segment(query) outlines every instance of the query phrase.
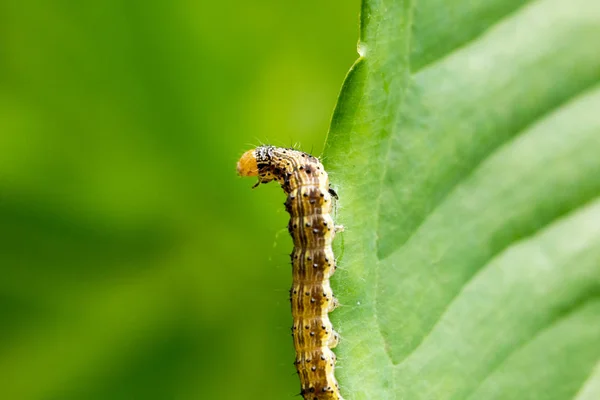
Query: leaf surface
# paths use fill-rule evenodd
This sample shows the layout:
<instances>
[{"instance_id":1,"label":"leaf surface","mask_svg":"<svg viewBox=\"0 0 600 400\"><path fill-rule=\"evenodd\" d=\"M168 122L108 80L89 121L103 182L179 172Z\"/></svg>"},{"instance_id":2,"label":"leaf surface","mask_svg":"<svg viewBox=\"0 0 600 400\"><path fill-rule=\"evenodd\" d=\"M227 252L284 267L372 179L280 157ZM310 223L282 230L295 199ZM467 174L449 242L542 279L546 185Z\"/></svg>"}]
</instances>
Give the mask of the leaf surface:
<instances>
[{"instance_id":1,"label":"leaf surface","mask_svg":"<svg viewBox=\"0 0 600 400\"><path fill-rule=\"evenodd\" d=\"M343 307L333 315L342 336L337 373L345 396L350 399L540 399L600 398L597 367L600 359L600 108L600 55L595 44L600 38L600 4L591 0L578 0L573 3L547 0L526 3L513 1L466 2L364 0L362 8L359 59L346 78L332 122L324 159L339 197L338 220L346 229L339 250L344 257L334 282Z\"/></svg>"}]
</instances>

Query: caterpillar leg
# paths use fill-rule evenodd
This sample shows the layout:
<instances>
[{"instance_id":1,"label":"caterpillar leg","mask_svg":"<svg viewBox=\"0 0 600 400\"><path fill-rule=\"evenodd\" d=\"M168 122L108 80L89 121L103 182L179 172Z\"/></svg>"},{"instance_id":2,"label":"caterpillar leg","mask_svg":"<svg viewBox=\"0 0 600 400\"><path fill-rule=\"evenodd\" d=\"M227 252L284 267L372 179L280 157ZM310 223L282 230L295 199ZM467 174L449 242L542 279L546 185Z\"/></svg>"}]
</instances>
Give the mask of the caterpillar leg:
<instances>
[{"instance_id":1,"label":"caterpillar leg","mask_svg":"<svg viewBox=\"0 0 600 400\"><path fill-rule=\"evenodd\" d=\"M333 331L331 337L330 335L328 346L330 349L334 348L338 345L339 341L339 334L335 331Z\"/></svg>"},{"instance_id":2,"label":"caterpillar leg","mask_svg":"<svg viewBox=\"0 0 600 400\"><path fill-rule=\"evenodd\" d=\"M335 297L332 298L334 299L330 302L328 310L330 312L334 310L340 306L338 299Z\"/></svg>"}]
</instances>

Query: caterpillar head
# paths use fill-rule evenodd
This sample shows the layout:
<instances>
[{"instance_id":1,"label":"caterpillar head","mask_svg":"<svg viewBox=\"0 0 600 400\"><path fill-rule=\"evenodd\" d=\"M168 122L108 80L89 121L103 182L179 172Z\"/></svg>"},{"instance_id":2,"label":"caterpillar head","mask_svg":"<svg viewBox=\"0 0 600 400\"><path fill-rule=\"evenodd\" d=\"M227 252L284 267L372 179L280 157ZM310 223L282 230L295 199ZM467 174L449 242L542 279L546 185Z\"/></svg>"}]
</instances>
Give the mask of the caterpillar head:
<instances>
[{"instance_id":1,"label":"caterpillar head","mask_svg":"<svg viewBox=\"0 0 600 400\"><path fill-rule=\"evenodd\" d=\"M258 166L255 152L257 151L254 148L253 150L249 150L244 153L241 157L237 164L237 171L240 176L258 176Z\"/></svg>"},{"instance_id":2,"label":"caterpillar head","mask_svg":"<svg viewBox=\"0 0 600 400\"><path fill-rule=\"evenodd\" d=\"M253 150L246 151L241 157L237 164L237 171L240 176L258 176L258 181L255 187L262 183L266 183L280 178L274 171L275 167L276 167L272 161L273 159L272 150L275 148L272 146L260 146Z\"/></svg>"}]
</instances>

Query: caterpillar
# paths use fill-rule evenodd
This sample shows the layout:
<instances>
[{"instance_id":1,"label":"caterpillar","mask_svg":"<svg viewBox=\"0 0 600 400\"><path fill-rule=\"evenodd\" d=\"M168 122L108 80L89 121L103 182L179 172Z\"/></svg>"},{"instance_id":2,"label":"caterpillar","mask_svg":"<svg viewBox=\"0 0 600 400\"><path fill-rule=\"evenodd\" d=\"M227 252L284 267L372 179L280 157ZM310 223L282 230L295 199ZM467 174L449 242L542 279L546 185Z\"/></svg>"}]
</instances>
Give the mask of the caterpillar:
<instances>
[{"instance_id":1,"label":"caterpillar","mask_svg":"<svg viewBox=\"0 0 600 400\"><path fill-rule=\"evenodd\" d=\"M290 297L293 320L292 333L296 355L295 364L301 383L301 394L305 400L343 400L334 373L336 357L332 350L338 343L340 337L333 329L327 314L338 306L338 301L333 295L329 280L336 268L334 255L331 245L335 234L344 228L335 225L331 216L332 206L332 197L337 198L337 194L330 188L328 175L320 161L314 156L297 150L267 146L260 146L243 154L237 164L237 173L242 176L258 176L258 181L253 187L272 181L278 182L287 195L285 207L290 216L288 230L293 239L294 247L291 257L293 280Z\"/></svg>"}]
</instances>

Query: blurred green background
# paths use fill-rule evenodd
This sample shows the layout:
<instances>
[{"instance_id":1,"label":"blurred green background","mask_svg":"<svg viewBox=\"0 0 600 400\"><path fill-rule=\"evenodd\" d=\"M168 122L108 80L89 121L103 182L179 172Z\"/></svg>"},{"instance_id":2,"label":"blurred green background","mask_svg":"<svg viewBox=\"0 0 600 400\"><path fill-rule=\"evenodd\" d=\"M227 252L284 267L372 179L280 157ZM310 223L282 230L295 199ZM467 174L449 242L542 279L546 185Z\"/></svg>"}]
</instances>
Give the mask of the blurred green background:
<instances>
[{"instance_id":1,"label":"blurred green background","mask_svg":"<svg viewBox=\"0 0 600 400\"><path fill-rule=\"evenodd\" d=\"M292 399L300 390L294 371L288 293L291 278L283 192L274 184L251 190L254 180L237 178L234 165L242 152L262 143L285 145L300 144L302 149L320 154L339 88L350 65L356 58L359 0L285 2L273 1L109 1L96 2L5 0L0 3L0 398L13 400L116 399Z\"/></svg>"}]
</instances>

